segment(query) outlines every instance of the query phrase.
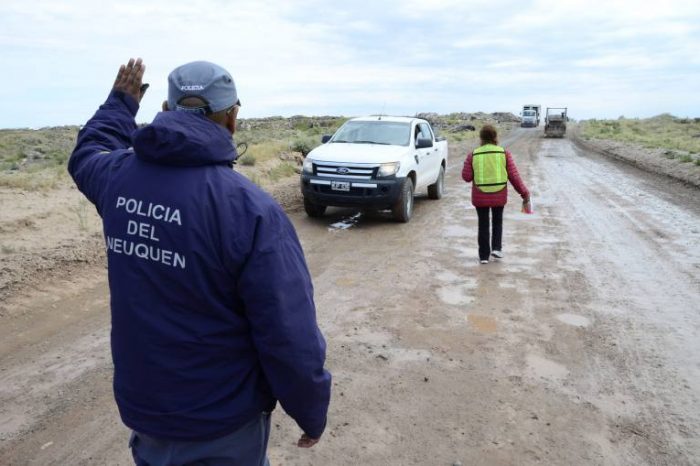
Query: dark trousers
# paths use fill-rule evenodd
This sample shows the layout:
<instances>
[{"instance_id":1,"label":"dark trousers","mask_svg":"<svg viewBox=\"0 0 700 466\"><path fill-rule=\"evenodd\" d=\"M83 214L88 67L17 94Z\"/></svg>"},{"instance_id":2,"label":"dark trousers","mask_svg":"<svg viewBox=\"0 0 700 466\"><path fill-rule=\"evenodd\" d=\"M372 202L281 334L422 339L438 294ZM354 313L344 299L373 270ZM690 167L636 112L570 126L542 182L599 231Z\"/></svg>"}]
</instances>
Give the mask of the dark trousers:
<instances>
[{"instance_id":1,"label":"dark trousers","mask_svg":"<svg viewBox=\"0 0 700 466\"><path fill-rule=\"evenodd\" d=\"M503 213L504 207L476 207L479 225L478 234L479 254L480 260L485 260L489 259L492 250L502 250L502 229ZM492 213L492 221L493 225L491 230L490 225L489 211Z\"/></svg>"},{"instance_id":2,"label":"dark trousers","mask_svg":"<svg viewBox=\"0 0 700 466\"><path fill-rule=\"evenodd\" d=\"M173 441L158 439L139 433L133 432L129 443L136 466L270 466L266 455L270 429L270 413L262 413L233 433L219 438L206 441Z\"/></svg>"}]
</instances>

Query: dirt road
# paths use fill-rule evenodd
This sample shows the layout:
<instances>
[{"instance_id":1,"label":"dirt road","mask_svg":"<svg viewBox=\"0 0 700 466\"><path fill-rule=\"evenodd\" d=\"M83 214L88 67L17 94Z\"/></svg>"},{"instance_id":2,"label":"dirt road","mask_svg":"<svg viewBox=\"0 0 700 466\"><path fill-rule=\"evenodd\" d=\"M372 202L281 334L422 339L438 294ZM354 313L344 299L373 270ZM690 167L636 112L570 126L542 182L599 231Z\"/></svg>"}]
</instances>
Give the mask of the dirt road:
<instances>
[{"instance_id":1,"label":"dirt road","mask_svg":"<svg viewBox=\"0 0 700 466\"><path fill-rule=\"evenodd\" d=\"M315 282L319 321L328 341L328 365L335 379L328 429L320 445L307 452L293 446L300 432L279 409L273 417L270 456L273 465L451 465L458 461L465 465L687 465L700 463L700 198L697 191L579 150L568 140L544 140L538 130L515 130L506 141L534 195L536 215L522 215L514 191L505 214L504 260L479 266L476 251L476 218L460 173L465 147L453 147L447 180L448 194L440 201L419 199L410 224L395 224L380 216L355 216L353 211L332 208L324 219L313 220L296 211L290 214L299 232ZM108 302L104 267L91 266L10 298L0 319L0 465L29 464L130 464L126 430L120 423L112 397Z\"/></svg>"}]
</instances>

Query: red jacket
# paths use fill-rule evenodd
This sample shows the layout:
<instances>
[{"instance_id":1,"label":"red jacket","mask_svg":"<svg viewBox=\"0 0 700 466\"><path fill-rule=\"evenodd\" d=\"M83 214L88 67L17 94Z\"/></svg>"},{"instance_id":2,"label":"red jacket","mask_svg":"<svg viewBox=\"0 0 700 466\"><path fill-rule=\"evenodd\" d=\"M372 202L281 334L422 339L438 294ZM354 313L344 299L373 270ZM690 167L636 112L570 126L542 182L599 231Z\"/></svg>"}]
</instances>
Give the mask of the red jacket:
<instances>
[{"instance_id":1,"label":"red jacket","mask_svg":"<svg viewBox=\"0 0 700 466\"><path fill-rule=\"evenodd\" d=\"M507 202L507 195L508 191L507 186L500 191L493 193L485 193L481 191L472 183L472 204L476 207L499 207L504 206ZM524 200L529 198L529 191L521 179L511 153L506 150L506 168L509 180L517 192L518 192ZM473 158L473 153L469 153L463 167L462 174L462 178L467 182L473 182L474 175L472 162Z\"/></svg>"}]
</instances>

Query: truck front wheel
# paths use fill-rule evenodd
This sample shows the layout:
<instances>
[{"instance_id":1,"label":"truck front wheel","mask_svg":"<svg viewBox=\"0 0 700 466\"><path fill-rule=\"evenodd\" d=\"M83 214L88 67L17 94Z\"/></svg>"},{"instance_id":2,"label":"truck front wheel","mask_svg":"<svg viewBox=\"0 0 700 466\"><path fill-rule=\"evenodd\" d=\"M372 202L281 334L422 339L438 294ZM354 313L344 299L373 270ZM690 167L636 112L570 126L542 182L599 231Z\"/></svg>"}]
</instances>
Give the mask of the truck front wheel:
<instances>
[{"instance_id":1,"label":"truck front wheel","mask_svg":"<svg viewBox=\"0 0 700 466\"><path fill-rule=\"evenodd\" d=\"M395 220L402 223L407 223L410 219L412 214L414 202L413 195L413 183L411 179L407 177L404 181L399 198L392 209L392 214Z\"/></svg>"},{"instance_id":2,"label":"truck front wheel","mask_svg":"<svg viewBox=\"0 0 700 466\"><path fill-rule=\"evenodd\" d=\"M437 200L442 198L444 193L444 171L445 171L443 166L441 166L438 177L435 183L428 186L428 198Z\"/></svg>"},{"instance_id":3,"label":"truck front wheel","mask_svg":"<svg viewBox=\"0 0 700 466\"><path fill-rule=\"evenodd\" d=\"M309 200L304 196L304 207L305 211L309 217L319 217L323 216L326 210L327 206L319 204L314 203Z\"/></svg>"}]
</instances>

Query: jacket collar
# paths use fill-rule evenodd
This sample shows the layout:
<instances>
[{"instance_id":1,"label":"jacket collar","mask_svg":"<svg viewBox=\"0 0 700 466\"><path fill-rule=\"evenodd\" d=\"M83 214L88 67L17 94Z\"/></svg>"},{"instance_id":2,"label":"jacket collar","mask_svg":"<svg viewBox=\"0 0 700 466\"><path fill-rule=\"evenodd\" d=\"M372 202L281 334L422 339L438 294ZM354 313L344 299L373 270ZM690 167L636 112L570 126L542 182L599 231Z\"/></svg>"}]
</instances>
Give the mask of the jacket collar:
<instances>
[{"instance_id":1,"label":"jacket collar","mask_svg":"<svg viewBox=\"0 0 700 466\"><path fill-rule=\"evenodd\" d=\"M235 145L229 131L202 115L173 111L158 113L151 124L137 130L133 136L133 146L137 157L145 161L158 164L180 166L198 166L216 164L226 164L231 165L237 156Z\"/></svg>"}]
</instances>

